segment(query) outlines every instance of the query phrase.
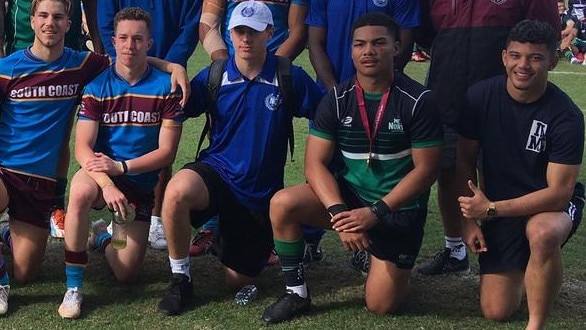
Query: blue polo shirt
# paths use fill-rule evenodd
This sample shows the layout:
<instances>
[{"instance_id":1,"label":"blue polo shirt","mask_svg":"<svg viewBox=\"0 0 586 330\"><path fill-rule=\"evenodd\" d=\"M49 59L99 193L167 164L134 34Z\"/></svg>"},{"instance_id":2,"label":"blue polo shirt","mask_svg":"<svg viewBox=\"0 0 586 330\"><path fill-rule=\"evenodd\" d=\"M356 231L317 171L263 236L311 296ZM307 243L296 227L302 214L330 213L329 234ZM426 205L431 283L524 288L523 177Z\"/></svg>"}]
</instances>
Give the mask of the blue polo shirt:
<instances>
[{"instance_id":1,"label":"blue polo shirt","mask_svg":"<svg viewBox=\"0 0 586 330\"><path fill-rule=\"evenodd\" d=\"M291 74L293 91L294 113L288 113L281 103L283 99L278 87L276 72L276 57L268 54L262 72L254 79L250 80L243 76L237 68L233 56L228 59L219 90L215 108L208 105L207 84L209 72L209 67L202 70L191 82L192 95L186 109L190 116L197 116L208 110L212 118L212 126L210 130L210 146L200 153L199 160L212 166L224 180L241 204L253 210L266 210L273 194L283 187L284 166L287 157L288 139L288 128L293 116L311 118L321 98L321 94L316 84L300 67L292 66Z\"/></svg>"},{"instance_id":2,"label":"blue polo shirt","mask_svg":"<svg viewBox=\"0 0 586 330\"><path fill-rule=\"evenodd\" d=\"M273 54L289 36L289 29L288 25L289 9L290 5L293 4L309 7L309 0L277 0L275 1L263 1L271 11L274 25L274 32L272 37L269 41L267 45L268 50ZM222 23L222 37L226 45L230 55L234 55L234 50L229 31L228 26L230 18L234 9L242 0L236 1L232 0L228 0L226 4L226 8Z\"/></svg>"},{"instance_id":3,"label":"blue polo shirt","mask_svg":"<svg viewBox=\"0 0 586 330\"><path fill-rule=\"evenodd\" d=\"M326 52L332 65L337 82L341 82L353 76L355 71L351 57L351 24L365 13L378 11L387 13L404 29L414 28L420 26L420 2L413 0L311 0L310 9L306 22L307 26L326 29ZM323 89L323 85L318 79L318 85Z\"/></svg>"}]
</instances>

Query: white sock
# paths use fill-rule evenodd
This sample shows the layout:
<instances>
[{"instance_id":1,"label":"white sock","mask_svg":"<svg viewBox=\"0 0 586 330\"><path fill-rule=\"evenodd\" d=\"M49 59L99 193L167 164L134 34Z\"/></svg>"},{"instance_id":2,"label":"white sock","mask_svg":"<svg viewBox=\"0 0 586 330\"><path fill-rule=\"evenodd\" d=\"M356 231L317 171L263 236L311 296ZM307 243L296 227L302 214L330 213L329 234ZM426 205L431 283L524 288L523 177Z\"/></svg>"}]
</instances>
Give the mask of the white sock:
<instances>
[{"instance_id":1,"label":"white sock","mask_svg":"<svg viewBox=\"0 0 586 330\"><path fill-rule=\"evenodd\" d=\"M307 298L308 294L307 287L306 283L303 284L298 286L286 286L286 290L290 290L297 294L302 298Z\"/></svg>"},{"instance_id":2,"label":"white sock","mask_svg":"<svg viewBox=\"0 0 586 330\"><path fill-rule=\"evenodd\" d=\"M174 259L169 256L169 260L172 273L177 274L181 274L186 275L191 281L190 270L190 258L189 256L182 259Z\"/></svg>"},{"instance_id":3,"label":"white sock","mask_svg":"<svg viewBox=\"0 0 586 330\"><path fill-rule=\"evenodd\" d=\"M450 256L457 259L458 260L463 260L466 256L466 248L464 243L462 239L462 237L455 237L445 236L445 238L446 248L450 248L451 252Z\"/></svg>"}]
</instances>

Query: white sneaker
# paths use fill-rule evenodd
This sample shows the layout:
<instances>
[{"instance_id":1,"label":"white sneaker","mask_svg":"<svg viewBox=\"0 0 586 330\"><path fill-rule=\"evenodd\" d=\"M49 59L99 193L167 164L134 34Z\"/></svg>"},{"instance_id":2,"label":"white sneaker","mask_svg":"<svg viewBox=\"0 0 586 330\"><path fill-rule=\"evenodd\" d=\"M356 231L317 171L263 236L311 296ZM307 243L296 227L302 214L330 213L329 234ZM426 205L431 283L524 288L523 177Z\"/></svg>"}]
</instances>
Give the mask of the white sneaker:
<instances>
[{"instance_id":1,"label":"white sneaker","mask_svg":"<svg viewBox=\"0 0 586 330\"><path fill-rule=\"evenodd\" d=\"M68 318L75 319L79 317L81 313L81 307L83 300L81 291L77 288L68 288L64 296L63 301L58 310L59 314L62 318Z\"/></svg>"},{"instance_id":2,"label":"white sneaker","mask_svg":"<svg viewBox=\"0 0 586 330\"><path fill-rule=\"evenodd\" d=\"M149 241L152 248L159 250L163 250L167 248L167 242L164 234L163 227L160 217L156 217L152 216L151 219L151 225L149 231Z\"/></svg>"},{"instance_id":3,"label":"white sneaker","mask_svg":"<svg viewBox=\"0 0 586 330\"><path fill-rule=\"evenodd\" d=\"M570 60L570 63L573 64L579 64L583 62L581 61L577 58L576 57L572 57ZM586 62L585 60L584 62Z\"/></svg>"},{"instance_id":4,"label":"white sneaker","mask_svg":"<svg viewBox=\"0 0 586 330\"><path fill-rule=\"evenodd\" d=\"M0 315L3 315L7 313L8 309L8 302L10 287L10 285L0 285Z\"/></svg>"}]
</instances>

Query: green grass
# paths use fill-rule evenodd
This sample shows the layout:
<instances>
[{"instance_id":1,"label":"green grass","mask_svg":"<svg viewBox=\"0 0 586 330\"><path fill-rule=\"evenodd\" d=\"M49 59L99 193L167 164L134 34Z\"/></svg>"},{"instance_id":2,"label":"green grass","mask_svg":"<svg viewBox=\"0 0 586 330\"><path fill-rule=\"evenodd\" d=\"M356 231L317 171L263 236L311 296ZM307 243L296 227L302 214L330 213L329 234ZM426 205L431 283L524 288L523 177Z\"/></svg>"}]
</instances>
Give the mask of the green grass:
<instances>
[{"instance_id":1,"label":"green grass","mask_svg":"<svg viewBox=\"0 0 586 330\"><path fill-rule=\"evenodd\" d=\"M63 242L51 240L41 274L35 283L24 286L14 285L11 292L10 310L7 316L0 319L0 329L104 329L164 329L259 329L267 326L259 319L263 309L282 293L283 286L278 267L265 270L258 279L260 298L249 306L241 307L233 303L233 294L223 286L223 272L218 262L210 256L192 259L192 272L197 300L184 314L176 317L163 317L156 311L156 306L166 287L169 274L167 253L149 249L141 275L137 282L127 286L116 283L102 255L91 254L86 273L84 303L82 318L78 320L62 320L56 313L64 292ZM477 291L478 275L425 278L414 274L412 281L412 291L400 316L376 317L365 310L363 299L363 278L348 266L348 253L342 249L335 234L327 233L323 243L327 255L325 261L308 269L308 280L312 293L314 309L312 314L270 328L281 329L312 328L323 329L516 329L524 327L527 318L526 305L508 323L495 323L484 320L480 315ZM564 249L565 279L561 294L555 305L549 325L551 329L583 329L586 322L586 262L583 251L586 244L586 233L582 227ZM568 93L582 109L586 109L586 95L582 92L586 67L561 64L550 78ZM436 201L434 187L423 246L418 261L431 257L443 243L443 234ZM296 151L293 162L287 162L286 185L303 182L303 159L307 121L296 120ZM179 168L184 163L193 159L202 123L202 119L191 119L186 124L174 169ZM199 47L189 64L189 75L192 76L209 62ZM427 65L411 63L407 68L408 74L420 81L424 81ZM296 62L313 74L305 52ZM91 215L93 219L108 215L97 212ZM71 172L78 168L76 164L72 164ZM477 271L477 263L473 261L473 270ZM583 170L580 177L584 182L585 176ZM568 74L559 72L576 72L580 74Z\"/></svg>"}]
</instances>

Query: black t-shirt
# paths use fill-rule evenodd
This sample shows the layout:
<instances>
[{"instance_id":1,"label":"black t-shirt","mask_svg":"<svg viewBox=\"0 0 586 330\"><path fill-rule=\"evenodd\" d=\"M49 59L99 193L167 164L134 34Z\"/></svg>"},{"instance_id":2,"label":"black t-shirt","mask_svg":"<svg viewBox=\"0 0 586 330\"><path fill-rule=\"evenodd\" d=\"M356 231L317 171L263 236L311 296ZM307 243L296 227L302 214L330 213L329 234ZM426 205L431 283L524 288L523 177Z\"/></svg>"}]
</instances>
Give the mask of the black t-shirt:
<instances>
[{"instance_id":1,"label":"black t-shirt","mask_svg":"<svg viewBox=\"0 0 586 330\"><path fill-rule=\"evenodd\" d=\"M482 158L482 170L484 177L487 197L492 200L511 199L547 187L546 174L548 162L571 165L581 164L584 145L584 125L583 114L567 95L556 86L549 83L544 94L538 101L528 104L521 104L512 99L506 90L506 76L500 76L476 83L467 92L467 104L460 118L458 130L463 137L479 141Z\"/></svg>"}]
</instances>

